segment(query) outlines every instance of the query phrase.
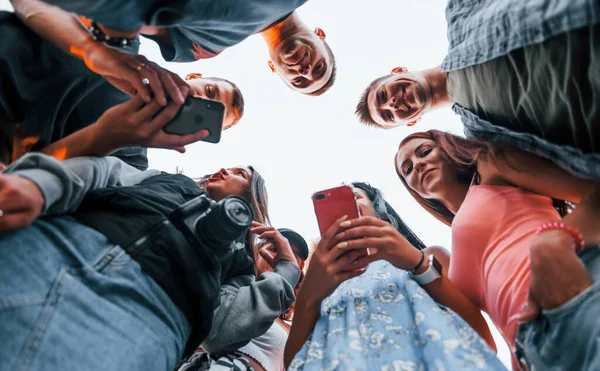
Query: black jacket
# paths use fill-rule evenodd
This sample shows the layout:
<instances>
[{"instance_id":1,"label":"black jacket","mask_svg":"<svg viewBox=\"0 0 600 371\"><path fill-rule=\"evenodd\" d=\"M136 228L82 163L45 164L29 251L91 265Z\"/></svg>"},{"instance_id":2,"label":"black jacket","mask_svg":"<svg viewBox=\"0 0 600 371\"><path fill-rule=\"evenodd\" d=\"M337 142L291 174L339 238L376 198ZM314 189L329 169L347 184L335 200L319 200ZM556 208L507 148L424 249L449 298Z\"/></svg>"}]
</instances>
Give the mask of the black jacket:
<instances>
[{"instance_id":1,"label":"black jacket","mask_svg":"<svg viewBox=\"0 0 600 371\"><path fill-rule=\"evenodd\" d=\"M138 185L127 187L106 188L93 191L87 195L74 216L83 223L99 231L126 250L157 283L165 290L175 303L185 314L192 327L192 333L187 348L188 353L202 342L210 330L214 311L217 306L222 283L234 276L254 274L254 262L243 249L238 249L230 260L218 266L212 266L199 251L202 247L187 239L184 233L177 229L169 216L187 201L205 194L193 180L182 175L161 174L147 179Z\"/></svg>"}]
</instances>

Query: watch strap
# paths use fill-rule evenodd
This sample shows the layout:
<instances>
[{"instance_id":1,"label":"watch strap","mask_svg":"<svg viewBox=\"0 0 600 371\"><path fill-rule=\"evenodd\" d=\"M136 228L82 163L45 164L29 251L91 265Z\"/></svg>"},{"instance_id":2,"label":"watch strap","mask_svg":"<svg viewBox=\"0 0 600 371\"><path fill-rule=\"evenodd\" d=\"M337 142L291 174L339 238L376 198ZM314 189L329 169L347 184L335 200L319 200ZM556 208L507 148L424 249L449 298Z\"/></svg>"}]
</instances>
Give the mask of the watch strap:
<instances>
[{"instance_id":1,"label":"watch strap","mask_svg":"<svg viewBox=\"0 0 600 371\"><path fill-rule=\"evenodd\" d=\"M426 271L420 274L415 274L409 273L412 279L414 279L419 285L423 286L428 284L440 278L441 278L441 265L433 255L429 255L429 259L428 267Z\"/></svg>"}]
</instances>

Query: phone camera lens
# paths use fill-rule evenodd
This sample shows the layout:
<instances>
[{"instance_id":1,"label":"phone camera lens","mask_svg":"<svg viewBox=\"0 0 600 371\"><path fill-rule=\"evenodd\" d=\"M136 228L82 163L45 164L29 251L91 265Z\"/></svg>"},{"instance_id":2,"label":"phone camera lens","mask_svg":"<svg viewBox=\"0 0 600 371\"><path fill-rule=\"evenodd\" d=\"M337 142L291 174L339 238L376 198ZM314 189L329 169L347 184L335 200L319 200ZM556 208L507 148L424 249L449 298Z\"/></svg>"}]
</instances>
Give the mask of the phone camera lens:
<instances>
[{"instance_id":1,"label":"phone camera lens","mask_svg":"<svg viewBox=\"0 0 600 371\"><path fill-rule=\"evenodd\" d=\"M325 194L317 194L315 198L317 199L315 200L321 200L325 198Z\"/></svg>"}]
</instances>

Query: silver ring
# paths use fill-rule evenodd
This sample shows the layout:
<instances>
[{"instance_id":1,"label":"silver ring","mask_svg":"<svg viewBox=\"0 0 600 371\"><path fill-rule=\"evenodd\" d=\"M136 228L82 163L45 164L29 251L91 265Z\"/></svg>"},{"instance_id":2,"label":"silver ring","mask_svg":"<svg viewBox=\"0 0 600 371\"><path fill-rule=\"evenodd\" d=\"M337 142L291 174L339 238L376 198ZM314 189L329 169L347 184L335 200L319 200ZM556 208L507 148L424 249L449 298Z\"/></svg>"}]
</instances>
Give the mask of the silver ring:
<instances>
[{"instance_id":1,"label":"silver ring","mask_svg":"<svg viewBox=\"0 0 600 371\"><path fill-rule=\"evenodd\" d=\"M143 77L142 82L144 85L149 85L150 81L148 80L150 79L144 78Z\"/></svg>"}]
</instances>

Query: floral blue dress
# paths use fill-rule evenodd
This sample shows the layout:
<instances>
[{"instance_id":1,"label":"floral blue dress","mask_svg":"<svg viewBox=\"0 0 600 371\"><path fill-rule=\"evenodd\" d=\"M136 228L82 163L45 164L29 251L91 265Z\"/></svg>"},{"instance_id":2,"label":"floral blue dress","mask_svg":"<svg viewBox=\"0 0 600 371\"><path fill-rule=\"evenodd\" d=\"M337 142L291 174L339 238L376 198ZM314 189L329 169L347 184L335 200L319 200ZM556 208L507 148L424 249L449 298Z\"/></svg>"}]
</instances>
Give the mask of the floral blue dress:
<instances>
[{"instance_id":1,"label":"floral blue dress","mask_svg":"<svg viewBox=\"0 0 600 371\"><path fill-rule=\"evenodd\" d=\"M450 310L437 304L426 292L403 271L384 261L380 261L371 264L365 274L343 283L322 305L320 317L311 336L292 362L288 370L380 370L384 371L459 370L506 370L491 348L464 320Z\"/></svg>"}]
</instances>

